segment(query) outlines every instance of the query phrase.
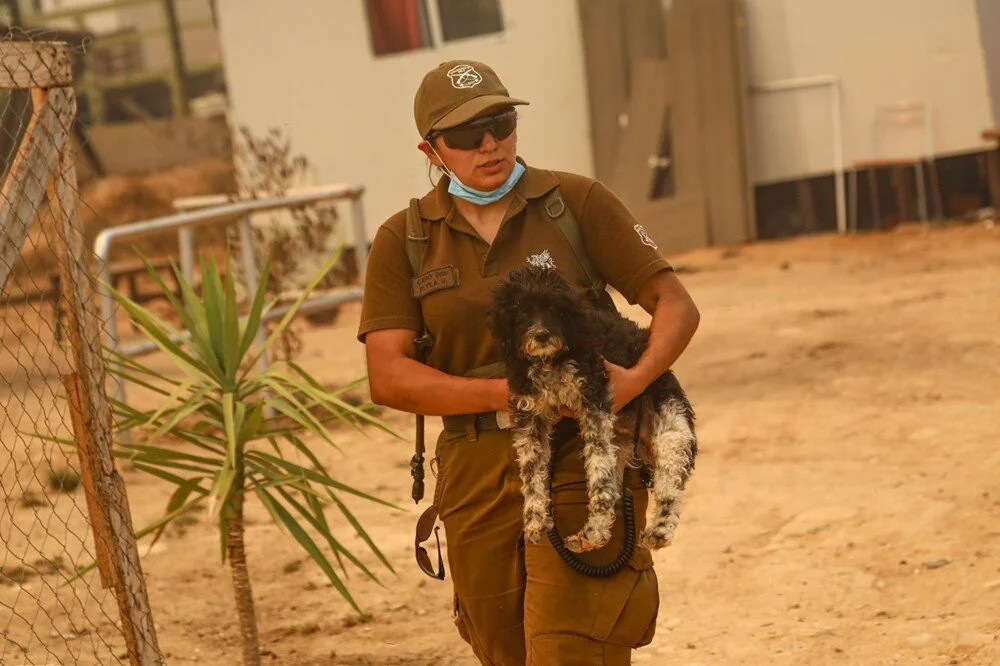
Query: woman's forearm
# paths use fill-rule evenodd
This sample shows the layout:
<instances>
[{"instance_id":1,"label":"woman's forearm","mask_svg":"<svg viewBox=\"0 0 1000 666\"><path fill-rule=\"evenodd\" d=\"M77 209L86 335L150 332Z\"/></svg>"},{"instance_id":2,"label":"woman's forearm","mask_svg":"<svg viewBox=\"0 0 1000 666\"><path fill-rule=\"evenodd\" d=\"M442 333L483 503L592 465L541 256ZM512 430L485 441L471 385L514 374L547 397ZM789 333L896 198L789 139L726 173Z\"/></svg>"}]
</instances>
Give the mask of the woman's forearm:
<instances>
[{"instance_id":1,"label":"woman's forearm","mask_svg":"<svg viewBox=\"0 0 1000 666\"><path fill-rule=\"evenodd\" d=\"M654 310L650 328L650 335L647 347L633 368L643 386L647 386L669 369L680 356L691 340L698 326L700 315L694 306L684 301L677 301L661 298Z\"/></svg>"},{"instance_id":2,"label":"woman's forearm","mask_svg":"<svg viewBox=\"0 0 1000 666\"><path fill-rule=\"evenodd\" d=\"M652 316L649 341L645 350L632 370L636 381L644 389L657 378L671 368L690 342L700 322L700 313L687 291L672 272L662 271L649 279L639 290L637 300Z\"/></svg>"},{"instance_id":3,"label":"woman's forearm","mask_svg":"<svg viewBox=\"0 0 1000 666\"><path fill-rule=\"evenodd\" d=\"M438 416L474 413L506 409L508 396L506 379L492 379L468 378L450 375L408 357L402 356L384 364L379 373L370 377L371 399L378 404L413 413Z\"/></svg>"}]
</instances>

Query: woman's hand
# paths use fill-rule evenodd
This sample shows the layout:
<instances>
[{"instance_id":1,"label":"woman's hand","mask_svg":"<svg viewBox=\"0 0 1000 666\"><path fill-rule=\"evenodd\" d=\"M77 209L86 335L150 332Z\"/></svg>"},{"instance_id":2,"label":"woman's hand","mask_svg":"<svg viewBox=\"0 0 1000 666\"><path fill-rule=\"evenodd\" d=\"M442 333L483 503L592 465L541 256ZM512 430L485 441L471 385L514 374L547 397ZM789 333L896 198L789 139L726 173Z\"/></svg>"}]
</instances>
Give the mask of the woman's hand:
<instances>
[{"instance_id":1,"label":"woman's hand","mask_svg":"<svg viewBox=\"0 0 1000 666\"><path fill-rule=\"evenodd\" d=\"M504 379L493 379L489 380L491 388L491 393L493 397L491 401L494 405L494 409L498 411L509 411L510 407L509 403L510 399L510 394L508 380Z\"/></svg>"},{"instance_id":2,"label":"woman's hand","mask_svg":"<svg viewBox=\"0 0 1000 666\"><path fill-rule=\"evenodd\" d=\"M647 386L635 368L626 368L610 362L605 359L604 362L609 381L609 385L613 393L613 404L612 409L614 413L618 413L623 407L641 394ZM560 414L565 417L578 418L579 414L565 406L560 409Z\"/></svg>"},{"instance_id":3,"label":"woman's hand","mask_svg":"<svg viewBox=\"0 0 1000 666\"><path fill-rule=\"evenodd\" d=\"M641 394L647 386L640 374L633 368L626 368L610 362L605 359L604 362L613 396L613 402L612 411L617 414L623 407Z\"/></svg>"}]
</instances>

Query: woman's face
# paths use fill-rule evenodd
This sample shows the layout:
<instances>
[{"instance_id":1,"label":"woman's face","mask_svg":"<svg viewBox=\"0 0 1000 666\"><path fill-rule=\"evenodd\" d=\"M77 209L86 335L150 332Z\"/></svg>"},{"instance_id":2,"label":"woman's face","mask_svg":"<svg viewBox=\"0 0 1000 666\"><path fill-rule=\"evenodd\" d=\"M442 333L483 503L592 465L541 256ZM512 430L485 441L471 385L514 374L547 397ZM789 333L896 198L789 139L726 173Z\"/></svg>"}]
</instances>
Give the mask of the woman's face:
<instances>
[{"instance_id":1,"label":"woman's face","mask_svg":"<svg viewBox=\"0 0 1000 666\"><path fill-rule=\"evenodd\" d=\"M502 185L510 175L514 167L516 154L517 134L516 130L502 140L498 142L490 132L486 132L480 145L477 149L466 150L449 148L445 143L443 137L439 136L434 139L434 151L426 140L421 142L417 147L437 166L442 166L438 156L444 160L444 165L457 176L460 181L468 187L485 192L494 190Z\"/></svg>"}]
</instances>

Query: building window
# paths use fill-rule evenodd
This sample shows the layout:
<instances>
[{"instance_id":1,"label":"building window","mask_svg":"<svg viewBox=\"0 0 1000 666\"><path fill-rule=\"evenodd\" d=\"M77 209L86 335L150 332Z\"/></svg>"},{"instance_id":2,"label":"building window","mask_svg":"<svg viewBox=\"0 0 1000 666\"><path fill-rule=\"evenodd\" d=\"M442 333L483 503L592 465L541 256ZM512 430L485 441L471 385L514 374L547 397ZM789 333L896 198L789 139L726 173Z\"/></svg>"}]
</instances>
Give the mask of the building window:
<instances>
[{"instance_id":1,"label":"building window","mask_svg":"<svg viewBox=\"0 0 1000 666\"><path fill-rule=\"evenodd\" d=\"M438 6L443 40L447 41L493 33L502 32L503 24L499 6L499 0L438 0Z\"/></svg>"},{"instance_id":2,"label":"building window","mask_svg":"<svg viewBox=\"0 0 1000 666\"><path fill-rule=\"evenodd\" d=\"M374 55L383 55L416 49L432 45L425 0L365 0Z\"/></svg>"},{"instance_id":3,"label":"building window","mask_svg":"<svg viewBox=\"0 0 1000 666\"><path fill-rule=\"evenodd\" d=\"M495 33L503 32L503 23L498 0L437 0L433 3L426 0L364 0L367 14L373 52L378 56L434 46L433 33L442 42ZM437 12L435 27L432 33L429 5Z\"/></svg>"}]
</instances>

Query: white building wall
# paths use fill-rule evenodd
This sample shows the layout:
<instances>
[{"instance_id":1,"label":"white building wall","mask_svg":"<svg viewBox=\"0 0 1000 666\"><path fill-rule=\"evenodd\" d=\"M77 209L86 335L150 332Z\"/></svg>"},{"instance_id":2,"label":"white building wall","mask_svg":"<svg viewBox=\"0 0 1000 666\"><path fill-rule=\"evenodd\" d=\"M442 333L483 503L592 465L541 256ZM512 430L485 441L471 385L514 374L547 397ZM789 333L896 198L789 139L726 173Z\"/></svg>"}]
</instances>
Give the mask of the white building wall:
<instances>
[{"instance_id":1,"label":"white building wall","mask_svg":"<svg viewBox=\"0 0 1000 666\"><path fill-rule=\"evenodd\" d=\"M876 106L903 100L928 102L932 109L932 143L936 155L986 149L979 132L993 123L975 0L746 0L751 84L758 84L783 79L829 74L840 78L842 90L843 146L847 167L855 160L884 158L908 149L916 155L921 147L920 131L882 131L878 140L872 137ZM833 165L831 114L827 89L816 89L752 95L750 113L754 161L752 174L755 182L772 182L832 171Z\"/></svg>"},{"instance_id":2,"label":"white building wall","mask_svg":"<svg viewBox=\"0 0 1000 666\"><path fill-rule=\"evenodd\" d=\"M362 1L268 0L220 0L219 7L220 33L234 125L244 124L259 133L271 127L281 127L291 136L293 151L306 154L313 165L315 183L360 182L368 188L364 200L370 235L391 214L406 207L410 197L423 195L429 188L426 159L415 149L419 140L412 114L413 96L424 74L444 60L466 58L484 61L495 69L513 96L533 102L530 106L520 107L519 152L529 164L587 174L593 173L582 44L576 0L501 0L505 31L446 43L430 48L377 57L372 55L366 13Z\"/></svg>"}]
</instances>

